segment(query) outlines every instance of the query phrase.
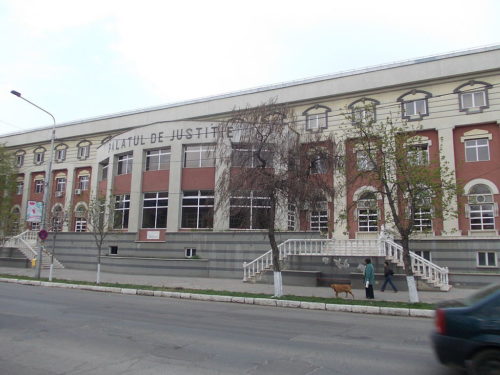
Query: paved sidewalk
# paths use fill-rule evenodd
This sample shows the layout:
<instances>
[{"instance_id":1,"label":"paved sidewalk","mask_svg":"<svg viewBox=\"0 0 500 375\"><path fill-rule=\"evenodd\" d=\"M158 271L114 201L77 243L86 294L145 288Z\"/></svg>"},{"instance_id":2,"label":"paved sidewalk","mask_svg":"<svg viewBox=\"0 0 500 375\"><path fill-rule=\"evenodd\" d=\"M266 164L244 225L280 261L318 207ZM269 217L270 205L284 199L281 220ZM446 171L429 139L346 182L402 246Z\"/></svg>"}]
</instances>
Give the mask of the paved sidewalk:
<instances>
[{"instance_id":1,"label":"paved sidewalk","mask_svg":"<svg viewBox=\"0 0 500 375\"><path fill-rule=\"evenodd\" d=\"M101 272L101 283L115 283L141 285L163 286L170 288L178 288L241 292L273 294L273 284L261 284L245 283L238 279L202 278L191 277L157 276L120 274ZM473 293L475 289L452 288L449 292L419 291L420 302L433 303L441 301L465 297ZM312 287L290 286L284 285L284 295L290 295L301 296L334 297L333 291L328 287ZM53 278L80 281L96 281L96 272L92 271L69 269L56 269L53 274ZM408 292L395 292L387 290L385 292L375 291L375 299L381 301L391 301L408 302ZM0 274L27 276L34 277L35 269L0 267ZM357 299L364 299L365 294L364 289L354 289L353 293ZM43 269L41 277L48 278L49 270Z\"/></svg>"}]
</instances>

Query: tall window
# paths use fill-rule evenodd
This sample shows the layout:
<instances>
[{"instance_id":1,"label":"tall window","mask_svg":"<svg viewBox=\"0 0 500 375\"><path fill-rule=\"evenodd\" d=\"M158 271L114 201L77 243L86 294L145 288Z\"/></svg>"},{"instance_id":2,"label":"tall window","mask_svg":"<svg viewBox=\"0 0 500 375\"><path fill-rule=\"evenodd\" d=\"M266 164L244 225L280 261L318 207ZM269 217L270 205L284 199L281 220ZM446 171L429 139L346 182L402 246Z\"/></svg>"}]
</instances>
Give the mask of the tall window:
<instances>
[{"instance_id":1,"label":"tall window","mask_svg":"<svg viewBox=\"0 0 500 375\"><path fill-rule=\"evenodd\" d=\"M319 231L324 232L328 230L328 209L327 202L321 202L317 204L317 207L310 212L310 230L315 231Z\"/></svg>"},{"instance_id":2,"label":"tall window","mask_svg":"<svg viewBox=\"0 0 500 375\"><path fill-rule=\"evenodd\" d=\"M186 191L183 193L182 208L182 222L181 227L185 228L204 229L213 227L214 191Z\"/></svg>"},{"instance_id":3,"label":"tall window","mask_svg":"<svg viewBox=\"0 0 500 375\"><path fill-rule=\"evenodd\" d=\"M489 149L489 141L486 137L481 139L474 139L465 141L465 146L466 160L467 162L486 161L490 160Z\"/></svg>"},{"instance_id":4,"label":"tall window","mask_svg":"<svg viewBox=\"0 0 500 375\"><path fill-rule=\"evenodd\" d=\"M331 109L328 107L320 105L316 105L309 108L303 112L303 115L306 116L306 130L317 130L323 128L328 128L328 116Z\"/></svg>"},{"instance_id":5,"label":"tall window","mask_svg":"<svg viewBox=\"0 0 500 375\"><path fill-rule=\"evenodd\" d=\"M109 159L105 161L100 163L99 168L100 166L99 181L103 181L107 180L108 176L109 163Z\"/></svg>"},{"instance_id":6,"label":"tall window","mask_svg":"<svg viewBox=\"0 0 500 375\"><path fill-rule=\"evenodd\" d=\"M64 214L61 206L57 205L59 206L54 207L52 213L51 227L51 231L56 232L58 232L62 231L63 227L64 218Z\"/></svg>"},{"instance_id":7,"label":"tall window","mask_svg":"<svg viewBox=\"0 0 500 375\"><path fill-rule=\"evenodd\" d=\"M58 162L62 162L66 159L67 149L68 146L65 144L58 144L55 149L55 161Z\"/></svg>"},{"instance_id":8,"label":"tall window","mask_svg":"<svg viewBox=\"0 0 500 375\"><path fill-rule=\"evenodd\" d=\"M119 195L115 196L113 224L113 229L127 229L128 227L130 206L130 195L126 194L124 195Z\"/></svg>"},{"instance_id":9,"label":"tall window","mask_svg":"<svg viewBox=\"0 0 500 375\"><path fill-rule=\"evenodd\" d=\"M416 144L408 146L408 150L407 154L408 156L408 160L411 165L425 165L429 164L429 155L428 144Z\"/></svg>"},{"instance_id":10,"label":"tall window","mask_svg":"<svg viewBox=\"0 0 500 375\"><path fill-rule=\"evenodd\" d=\"M76 209L75 214L75 232L86 232L87 230L87 226L86 211L85 206L81 205Z\"/></svg>"},{"instance_id":11,"label":"tall window","mask_svg":"<svg viewBox=\"0 0 500 375\"><path fill-rule=\"evenodd\" d=\"M18 195L22 195L23 193L24 186L24 182L20 181L18 183L17 181L16 188L16 194Z\"/></svg>"},{"instance_id":12,"label":"tall window","mask_svg":"<svg viewBox=\"0 0 500 375\"><path fill-rule=\"evenodd\" d=\"M184 153L184 167L187 168L214 167L215 165L215 146L211 145L189 145L185 146Z\"/></svg>"},{"instance_id":13,"label":"tall window","mask_svg":"<svg viewBox=\"0 0 500 375\"><path fill-rule=\"evenodd\" d=\"M90 155L90 150L91 142L86 140L82 141L77 144L77 157L79 160L83 160L87 159Z\"/></svg>"},{"instance_id":14,"label":"tall window","mask_svg":"<svg viewBox=\"0 0 500 375\"><path fill-rule=\"evenodd\" d=\"M157 149L146 151L146 159L145 170L148 171L161 170L165 170L169 169L170 161L170 149L166 148Z\"/></svg>"},{"instance_id":15,"label":"tall window","mask_svg":"<svg viewBox=\"0 0 500 375\"><path fill-rule=\"evenodd\" d=\"M256 147L239 144L233 146L232 153L232 167L246 167L251 168L264 166L271 168L273 167L273 154L272 149L270 146L260 151L260 155L257 154L257 150Z\"/></svg>"},{"instance_id":16,"label":"tall window","mask_svg":"<svg viewBox=\"0 0 500 375\"><path fill-rule=\"evenodd\" d=\"M470 226L471 230L490 230L495 229L494 221L495 211L495 206L492 193L489 187L484 184L476 184L470 190L468 196L468 215L470 219Z\"/></svg>"},{"instance_id":17,"label":"tall window","mask_svg":"<svg viewBox=\"0 0 500 375\"><path fill-rule=\"evenodd\" d=\"M34 188L34 192L37 193L43 193L44 191L44 180L38 179L40 180L35 180L34 184L35 184Z\"/></svg>"},{"instance_id":18,"label":"tall window","mask_svg":"<svg viewBox=\"0 0 500 375\"><path fill-rule=\"evenodd\" d=\"M268 227L268 212L270 208L270 204L269 199L258 192L254 191L243 192L235 193L233 197L230 198L230 228L235 229L264 229Z\"/></svg>"},{"instance_id":19,"label":"tall window","mask_svg":"<svg viewBox=\"0 0 500 375\"><path fill-rule=\"evenodd\" d=\"M375 167L374 163L372 161L368 152L363 150L360 150L356 152L356 156L357 168L359 171L372 171Z\"/></svg>"},{"instance_id":20,"label":"tall window","mask_svg":"<svg viewBox=\"0 0 500 375\"><path fill-rule=\"evenodd\" d=\"M296 206L293 204L288 204L288 220L287 218L288 226L288 230L291 231L295 231L296 229Z\"/></svg>"},{"instance_id":21,"label":"tall window","mask_svg":"<svg viewBox=\"0 0 500 375\"><path fill-rule=\"evenodd\" d=\"M323 174L327 173L327 163L325 158L321 155L312 155L310 161L311 159L310 166L310 173L313 174Z\"/></svg>"},{"instance_id":22,"label":"tall window","mask_svg":"<svg viewBox=\"0 0 500 375\"><path fill-rule=\"evenodd\" d=\"M432 213L431 208L426 206L425 206L415 208L414 217L414 230L419 232L423 232L432 230Z\"/></svg>"},{"instance_id":23,"label":"tall window","mask_svg":"<svg viewBox=\"0 0 500 375\"><path fill-rule=\"evenodd\" d=\"M366 192L361 195L357 203L358 227L358 231L363 232L378 232L378 213L376 195L372 192Z\"/></svg>"},{"instance_id":24,"label":"tall window","mask_svg":"<svg viewBox=\"0 0 500 375\"><path fill-rule=\"evenodd\" d=\"M25 152L24 150L20 150L15 153L15 159L16 167L22 167L24 163Z\"/></svg>"},{"instance_id":25,"label":"tall window","mask_svg":"<svg viewBox=\"0 0 500 375\"><path fill-rule=\"evenodd\" d=\"M152 193L144 193L143 207L143 211L142 228L166 228L167 221L168 207L168 192L154 192Z\"/></svg>"},{"instance_id":26,"label":"tall window","mask_svg":"<svg viewBox=\"0 0 500 375\"><path fill-rule=\"evenodd\" d=\"M56 192L65 192L66 188L66 178L64 177L58 177L60 178L56 178Z\"/></svg>"},{"instance_id":27,"label":"tall window","mask_svg":"<svg viewBox=\"0 0 500 375\"><path fill-rule=\"evenodd\" d=\"M128 154L122 155L118 157L117 170L117 174L119 175L130 174L132 171L133 159L133 155L134 154L130 153Z\"/></svg>"},{"instance_id":28,"label":"tall window","mask_svg":"<svg viewBox=\"0 0 500 375\"><path fill-rule=\"evenodd\" d=\"M82 175L78 177L78 189L84 191L89 189L90 176L88 175Z\"/></svg>"}]
</instances>

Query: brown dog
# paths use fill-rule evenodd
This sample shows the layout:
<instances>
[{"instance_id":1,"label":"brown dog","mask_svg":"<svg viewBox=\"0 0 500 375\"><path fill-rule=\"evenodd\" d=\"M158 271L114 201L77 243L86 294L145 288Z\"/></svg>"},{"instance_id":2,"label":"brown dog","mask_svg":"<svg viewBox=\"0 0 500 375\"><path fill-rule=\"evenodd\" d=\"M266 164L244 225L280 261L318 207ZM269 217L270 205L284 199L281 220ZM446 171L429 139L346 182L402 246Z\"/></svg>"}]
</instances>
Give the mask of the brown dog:
<instances>
[{"instance_id":1,"label":"brown dog","mask_svg":"<svg viewBox=\"0 0 500 375\"><path fill-rule=\"evenodd\" d=\"M344 292L346 298L348 295L348 293L351 294L351 295L354 300L354 296L352 292L352 288L350 284L331 284L330 287L335 291L336 295L337 298L338 296L338 294Z\"/></svg>"}]
</instances>

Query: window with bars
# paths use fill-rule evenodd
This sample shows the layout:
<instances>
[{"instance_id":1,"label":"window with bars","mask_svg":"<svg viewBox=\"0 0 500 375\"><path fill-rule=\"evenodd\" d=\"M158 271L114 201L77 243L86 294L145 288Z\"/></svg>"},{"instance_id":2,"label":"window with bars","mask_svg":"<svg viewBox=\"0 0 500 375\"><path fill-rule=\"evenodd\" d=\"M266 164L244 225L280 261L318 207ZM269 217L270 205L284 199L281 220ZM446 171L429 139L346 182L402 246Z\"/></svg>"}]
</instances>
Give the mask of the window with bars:
<instances>
[{"instance_id":1,"label":"window with bars","mask_svg":"<svg viewBox=\"0 0 500 375\"><path fill-rule=\"evenodd\" d=\"M255 191L235 193L230 199L230 229L266 229L268 226L268 214L270 207L270 203L269 198Z\"/></svg>"},{"instance_id":2,"label":"window with bars","mask_svg":"<svg viewBox=\"0 0 500 375\"><path fill-rule=\"evenodd\" d=\"M128 227L130 207L130 194L125 194L123 195L118 195L114 197L114 202L113 225L113 229L127 229Z\"/></svg>"},{"instance_id":3,"label":"window with bars","mask_svg":"<svg viewBox=\"0 0 500 375\"><path fill-rule=\"evenodd\" d=\"M185 191L183 192L182 207L182 214L181 227L183 228L204 229L213 228L214 191Z\"/></svg>"},{"instance_id":4,"label":"window with bars","mask_svg":"<svg viewBox=\"0 0 500 375\"><path fill-rule=\"evenodd\" d=\"M189 145L184 147L184 168L191 168L214 167L215 165L215 146L211 145Z\"/></svg>"},{"instance_id":5,"label":"window with bars","mask_svg":"<svg viewBox=\"0 0 500 375\"><path fill-rule=\"evenodd\" d=\"M133 160L133 155L134 154L130 153L128 154L122 155L118 157L117 166L117 175L120 175L129 174L132 172Z\"/></svg>"},{"instance_id":6,"label":"window with bars","mask_svg":"<svg viewBox=\"0 0 500 375\"><path fill-rule=\"evenodd\" d=\"M146 151L145 166L145 171L165 170L169 169L170 163L170 157L171 153L169 148L162 148L158 149Z\"/></svg>"},{"instance_id":7,"label":"window with bars","mask_svg":"<svg viewBox=\"0 0 500 375\"><path fill-rule=\"evenodd\" d=\"M168 192L153 192L149 193L144 193L143 206L142 228L166 228L167 223L168 207Z\"/></svg>"}]
</instances>

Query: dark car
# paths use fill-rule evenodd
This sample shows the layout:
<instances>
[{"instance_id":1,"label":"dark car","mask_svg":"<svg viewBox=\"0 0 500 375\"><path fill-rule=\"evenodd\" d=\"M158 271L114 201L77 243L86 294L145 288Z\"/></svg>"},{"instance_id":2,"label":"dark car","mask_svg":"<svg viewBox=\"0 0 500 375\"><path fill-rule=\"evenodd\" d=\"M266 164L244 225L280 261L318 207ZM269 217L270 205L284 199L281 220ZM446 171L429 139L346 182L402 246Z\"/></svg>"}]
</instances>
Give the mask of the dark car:
<instances>
[{"instance_id":1,"label":"dark car","mask_svg":"<svg viewBox=\"0 0 500 375\"><path fill-rule=\"evenodd\" d=\"M479 375L500 375L500 284L495 284L482 289L465 299L445 302L437 306L435 319L436 329L432 336L433 345L437 356L440 362L447 365L466 368L470 374Z\"/></svg>"}]
</instances>

